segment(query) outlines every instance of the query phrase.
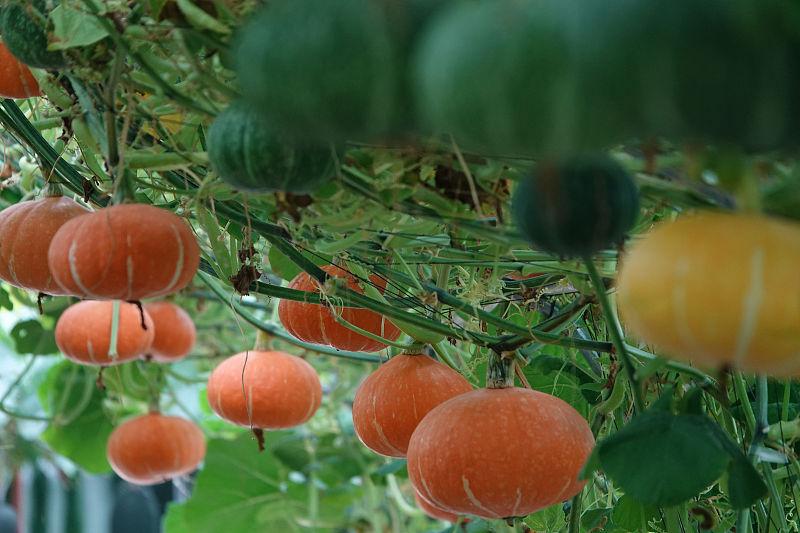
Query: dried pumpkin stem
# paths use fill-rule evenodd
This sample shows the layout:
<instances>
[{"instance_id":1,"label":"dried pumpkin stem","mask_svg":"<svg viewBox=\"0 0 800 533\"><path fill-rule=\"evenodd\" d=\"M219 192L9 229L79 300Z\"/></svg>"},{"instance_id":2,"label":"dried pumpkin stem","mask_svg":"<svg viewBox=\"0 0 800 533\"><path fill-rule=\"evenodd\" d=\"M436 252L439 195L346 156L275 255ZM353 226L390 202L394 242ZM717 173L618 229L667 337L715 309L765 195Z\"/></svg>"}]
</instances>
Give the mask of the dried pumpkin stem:
<instances>
[{"instance_id":1,"label":"dried pumpkin stem","mask_svg":"<svg viewBox=\"0 0 800 533\"><path fill-rule=\"evenodd\" d=\"M47 181L45 186L43 190L45 197L50 198L59 197L63 196L63 190L62 186L51 179Z\"/></svg>"},{"instance_id":2,"label":"dried pumpkin stem","mask_svg":"<svg viewBox=\"0 0 800 533\"><path fill-rule=\"evenodd\" d=\"M266 331L262 329L257 329L255 342L253 350L256 351L268 351L272 349L274 339L273 335Z\"/></svg>"},{"instance_id":3,"label":"dried pumpkin stem","mask_svg":"<svg viewBox=\"0 0 800 533\"><path fill-rule=\"evenodd\" d=\"M514 352L504 352L500 354L496 352L492 351L489 356L487 367L486 387L490 389L497 389L514 387Z\"/></svg>"}]
</instances>

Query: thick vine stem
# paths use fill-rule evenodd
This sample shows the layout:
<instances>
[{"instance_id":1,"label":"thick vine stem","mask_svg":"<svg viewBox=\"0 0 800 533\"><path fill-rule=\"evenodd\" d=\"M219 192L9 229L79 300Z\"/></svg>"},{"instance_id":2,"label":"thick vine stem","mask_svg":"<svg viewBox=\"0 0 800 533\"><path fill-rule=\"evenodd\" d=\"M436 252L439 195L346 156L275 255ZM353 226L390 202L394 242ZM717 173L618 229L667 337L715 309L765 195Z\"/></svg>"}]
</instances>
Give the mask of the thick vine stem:
<instances>
[{"instance_id":1,"label":"thick vine stem","mask_svg":"<svg viewBox=\"0 0 800 533\"><path fill-rule=\"evenodd\" d=\"M507 352L499 353L490 351L487 367L486 387L490 389L495 389L510 388L514 387L514 380L515 374L514 370L515 362L515 352Z\"/></svg>"},{"instance_id":2,"label":"thick vine stem","mask_svg":"<svg viewBox=\"0 0 800 533\"><path fill-rule=\"evenodd\" d=\"M583 257L592 284L595 290L597 299L601 307L608 331L617 354L622 362L624 370L633 390L634 409L640 413L645 407L641 386L637 377L635 368L626 347L621 329L611 305L607 294L605 285L591 257Z\"/></svg>"}]
</instances>

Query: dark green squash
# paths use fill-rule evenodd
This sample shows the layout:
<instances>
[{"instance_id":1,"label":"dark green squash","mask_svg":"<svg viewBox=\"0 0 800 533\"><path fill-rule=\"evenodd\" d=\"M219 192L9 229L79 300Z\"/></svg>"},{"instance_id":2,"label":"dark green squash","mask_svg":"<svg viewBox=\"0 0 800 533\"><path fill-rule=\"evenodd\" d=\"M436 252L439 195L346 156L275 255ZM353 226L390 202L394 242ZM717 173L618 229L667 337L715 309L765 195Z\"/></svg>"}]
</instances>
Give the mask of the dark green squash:
<instances>
[{"instance_id":1,"label":"dark green squash","mask_svg":"<svg viewBox=\"0 0 800 533\"><path fill-rule=\"evenodd\" d=\"M615 161L606 155L590 154L562 160L540 162L528 177L520 183L514 195L512 207L514 219L522 234L536 247L563 257L584 257L621 242L636 220L639 212L639 199L638 190L629 173Z\"/></svg>"},{"instance_id":2,"label":"dark green squash","mask_svg":"<svg viewBox=\"0 0 800 533\"><path fill-rule=\"evenodd\" d=\"M0 33L5 44L15 57L29 66L38 68L57 69L64 67L66 63L64 55L60 52L48 51L48 38L47 29L48 5L46 0L9 0L0 13Z\"/></svg>"},{"instance_id":3,"label":"dark green squash","mask_svg":"<svg viewBox=\"0 0 800 533\"><path fill-rule=\"evenodd\" d=\"M370 0L277 0L269 3L240 36L237 54L237 70L244 95L281 132L291 133L300 138L329 140L364 139L387 131L393 119L398 76L392 44L385 18L376 3Z\"/></svg>"},{"instance_id":4,"label":"dark green squash","mask_svg":"<svg viewBox=\"0 0 800 533\"><path fill-rule=\"evenodd\" d=\"M433 23L419 46L415 65L420 122L427 122L434 132L452 134L462 146L491 155L561 153L611 146L628 138L635 129L638 115L627 105L630 98L623 61L607 62L598 49L606 39L600 20L607 16L602 4L572 0L538 0L534 2L501 2L491 1L459 3Z\"/></svg>"},{"instance_id":5,"label":"dark green squash","mask_svg":"<svg viewBox=\"0 0 800 533\"><path fill-rule=\"evenodd\" d=\"M223 180L237 189L255 192L282 191L299 194L311 192L335 175L335 161L331 147L323 144L307 145L290 142L275 133L261 116L254 113L248 105L240 102L230 106L217 117L209 130L207 139L210 161Z\"/></svg>"}]
</instances>

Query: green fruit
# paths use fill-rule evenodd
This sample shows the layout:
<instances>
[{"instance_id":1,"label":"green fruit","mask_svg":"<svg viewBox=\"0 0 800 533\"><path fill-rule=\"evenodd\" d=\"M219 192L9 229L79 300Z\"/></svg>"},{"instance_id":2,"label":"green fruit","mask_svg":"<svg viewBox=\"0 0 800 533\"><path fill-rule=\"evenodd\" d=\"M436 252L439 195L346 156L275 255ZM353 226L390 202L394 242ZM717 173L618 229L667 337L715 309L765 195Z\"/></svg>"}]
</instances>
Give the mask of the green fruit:
<instances>
[{"instance_id":1,"label":"green fruit","mask_svg":"<svg viewBox=\"0 0 800 533\"><path fill-rule=\"evenodd\" d=\"M275 133L261 116L253 113L247 104L237 103L230 106L217 117L208 132L208 149L211 163L223 180L238 189L255 192L280 191L295 193L306 193L311 192L335 174L335 164L331 147L324 145L301 145L290 142Z\"/></svg>"},{"instance_id":2,"label":"green fruit","mask_svg":"<svg viewBox=\"0 0 800 533\"><path fill-rule=\"evenodd\" d=\"M369 137L382 134L389 129L394 116L398 76L395 55L385 17L375 2L368 0L278 0L270 3L241 34L237 54L237 69L243 92L257 110L262 112L279 131L290 133L302 139L338 140Z\"/></svg>"},{"instance_id":3,"label":"green fruit","mask_svg":"<svg viewBox=\"0 0 800 533\"><path fill-rule=\"evenodd\" d=\"M0 12L0 32L6 45L14 56L27 65L38 68L57 69L64 67L66 63L62 52L48 51L47 23L48 19L48 3L44 0L10 0Z\"/></svg>"},{"instance_id":4,"label":"green fruit","mask_svg":"<svg viewBox=\"0 0 800 533\"><path fill-rule=\"evenodd\" d=\"M562 160L540 162L530 175L520 183L514 195L512 209L514 218L522 234L536 247L566 257L585 257L620 242L636 221L639 210L638 190L629 173L611 158L605 155L584 155Z\"/></svg>"},{"instance_id":5,"label":"green fruit","mask_svg":"<svg viewBox=\"0 0 800 533\"><path fill-rule=\"evenodd\" d=\"M608 58L628 63L630 74L627 79L636 89L637 100L630 107L639 107L648 127L642 133L665 136L678 140L686 139L737 145L746 148L768 148L778 145L785 137L790 123L794 121L789 112L789 104L797 98L790 87L797 68L792 65L795 54L786 38L773 22L781 17L773 12L794 9L791 2L754 2L738 0L656 0L644 2L633 0L612 0L610 6L616 13L607 23L614 26L608 33L614 36L606 45Z\"/></svg>"},{"instance_id":6,"label":"green fruit","mask_svg":"<svg viewBox=\"0 0 800 533\"><path fill-rule=\"evenodd\" d=\"M624 61L606 62L597 47L606 37L596 19L606 15L602 7L572 0L540 0L536 2L499 2L489 1L459 4L433 24L419 47L415 67L419 110L435 131L453 134L457 142L470 148L495 154L523 153L532 154L563 152L608 146L628 138L637 119L626 106L629 98Z\"/></svg>"}]
</instances>

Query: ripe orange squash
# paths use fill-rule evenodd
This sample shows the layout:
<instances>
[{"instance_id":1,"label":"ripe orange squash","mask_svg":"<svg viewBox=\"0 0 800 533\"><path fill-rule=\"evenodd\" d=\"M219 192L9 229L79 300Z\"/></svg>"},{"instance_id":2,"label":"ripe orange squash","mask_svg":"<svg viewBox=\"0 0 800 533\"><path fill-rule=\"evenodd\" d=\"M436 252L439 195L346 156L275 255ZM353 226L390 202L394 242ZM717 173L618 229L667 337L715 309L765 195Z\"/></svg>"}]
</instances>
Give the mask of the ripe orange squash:
<instances>
[{"instance_id":1,"label":"ripe orange squash","mask_svg":"<svg viewBox=\"0 0 800 533\"><path fill-rule=\"evenodd\" d=\"M65 224L54 236L48 254L48 261L55 280L66 292L83 298L137 300L166 295L181 290L191 281L199 265L199 247L189 226L176 215L168 211L144 204L123 204L102 209L75 219Z\"/></svg>"},{"instance_id":2,"label":"ripe orange squash","mask_svg":"<svg viewBox=\"0 0 800 533\"><path fill-rule=\"evenodd\" d=\"M435 519L454 523L458 521L458 515L444 509L442 509L427 501L415 489L414 496L416 504L424 513L430 517ZM464 521L468 523L468 520Z\"/></svg>"},{"instance_id":3,"label":"ripe orange squash","mask_svg":"<svg viewBox=\"0 0 800 533\"><path fill-rule=\"evenodd\" d=\"M286 300L281 300L278 310L281 322L288 332L298 339L311 343L329 345L341 350L369 352L379 351L387 346L383 343L369 338L354 331L337 322L330 308L322 305ZM396 340L400 334L400 330L381 315L371 310L359 308L337 307L336 312L345 321L373 334L378 335L389 340ZM320 292L319 282L306 273L299 273L288 286L293 289L312 292ZM363 292L354 276L340 267L333 265L326 265L321 268L330 276L347 279L348 288L358 292ZM376 275L372 275L369 280L383 291L386 284L385 280Z\"/></svg>"},{"instance_id":4,"label":"ripe orange squash","mask_svg":"<svg viewBox=\"0 0 800 533\"><path fill-rule=\"evenodd\" d=\"M0 96L7 98L25 98L37 96L41 96L41 92L37 82L33 76L29 68L18 60L8 49L3 43L0 43Z\"/></svg>"},{"instance_id":5,"label":"ripe orange squash","mask_svg":"<svg viewBox=\"0 0 800 533\"><path fill-rule=\"evenodd\" d=\"M578 480L578 475L594 446L594 439L588 424L575 409L556 397L533 390L514 387L476 390L450 399L432 410L422 421L412 436L407 455L410 481L422 497L440 508L459 514L468 514L491 519L524 516L553 504L570 498L579 492L585 483Z\"/></svg>"},{"instance_id":6,"label":"ripe orange squash","mask_svg":"<svg viewBox=\"0 0 800 533\"><path fill-rule=\"evenodd\" d=\"M66 222L89 212L72 199L62 196L49 196L38 200L25 201L11 206L0 212L0 279L18 287L53 295L62 295L67 294L54 280L47 262L48 250L53 236Z\"/></svg>"},{"instance_id":7,"label":"ripe orange squash","mask_svg":"<svg viewBox=\"0 0 800 533\"><path fill-rule=\"evenodd\" d=\"M196 328L191 318L185 310L170 302L163 301L144 304L145 311L150 315L154 325L154 338L149 353L153 360L164 363L174 362L183 358L188 355L194 346L196 338Z\"/></svg>"},{"instance_id":8,"label":"ripe orange squash","mask_svg":"<svg viewBox=\"0 0 800 533\"><path fill-rule=\"evenodd\" d=\"M237 425L260 429L276 429L293 427L308 421L320 406L322 393L320 380L314 368L304 360L284 352L252 350L237 354L225 360L216 367L209 377L207 387L207 397L210 407L222 418Z\"/></svg>"},{"instance_id":9,"label":"ripe orange squash","mask_svg":"<svg viewBox=\"0 0 800 533\"><path fill-rule=\"evenodd\" d=\"M380 454L393 457L405 457L412 434L420 422L431 409L449 399L472 390L470 383L457 372L425 355L417 354L402 354L394 357L366 378L356 392L352 409L354 428L360 440L370 449Z\"/></svg>"},{"instance_id":10,"label":"ripe orange squash","mask_svg":"<svg viewBox=\"0 0 800 533\"><path fill-rule=\"evenodd\" d=\"M744 371L782 377L800 376L800 298L796 297L800 292L800 224L764 216L706 212L659 224L633 244L623 259L618 281L617 298L621 319L631 334L663 351L670 357L709 368L735 367Z\"/></svg>"},{"instance_id":11,"label":"ripe orange squash","mask_svg":"<svg viewBox=\"0 0 800 533\"><path fill-rule=\"evenodd\" d=\"M114 471L122 478L131 483L142 485L161 483L174 477L190 473L196 469L205 456L206 444L202 430L190 420L156 413L149 413L124 422L113 431L107 443L107 457Z\"/></svg>"},{"instance_id":12,"label":"ripe orange squash","mask_svg":"<svg viewBox=\"0 0 800 533\"><path fill-rule=\"evenodd\" d=\"M135 304L121 302L119 308L119 320L117 340L117 355L113 357L109 354L111 343L111 334L113 314L113 301L82 301L71 306L64 311L58 320L55 331L56 343L62 353L69 359L79 364L107 366L118 364L135 359L147 353L153 340L154 334L153 322L145 310L142 314ZM143 318L146 329L141 327Z\"/></svg>"}]
</instances>

